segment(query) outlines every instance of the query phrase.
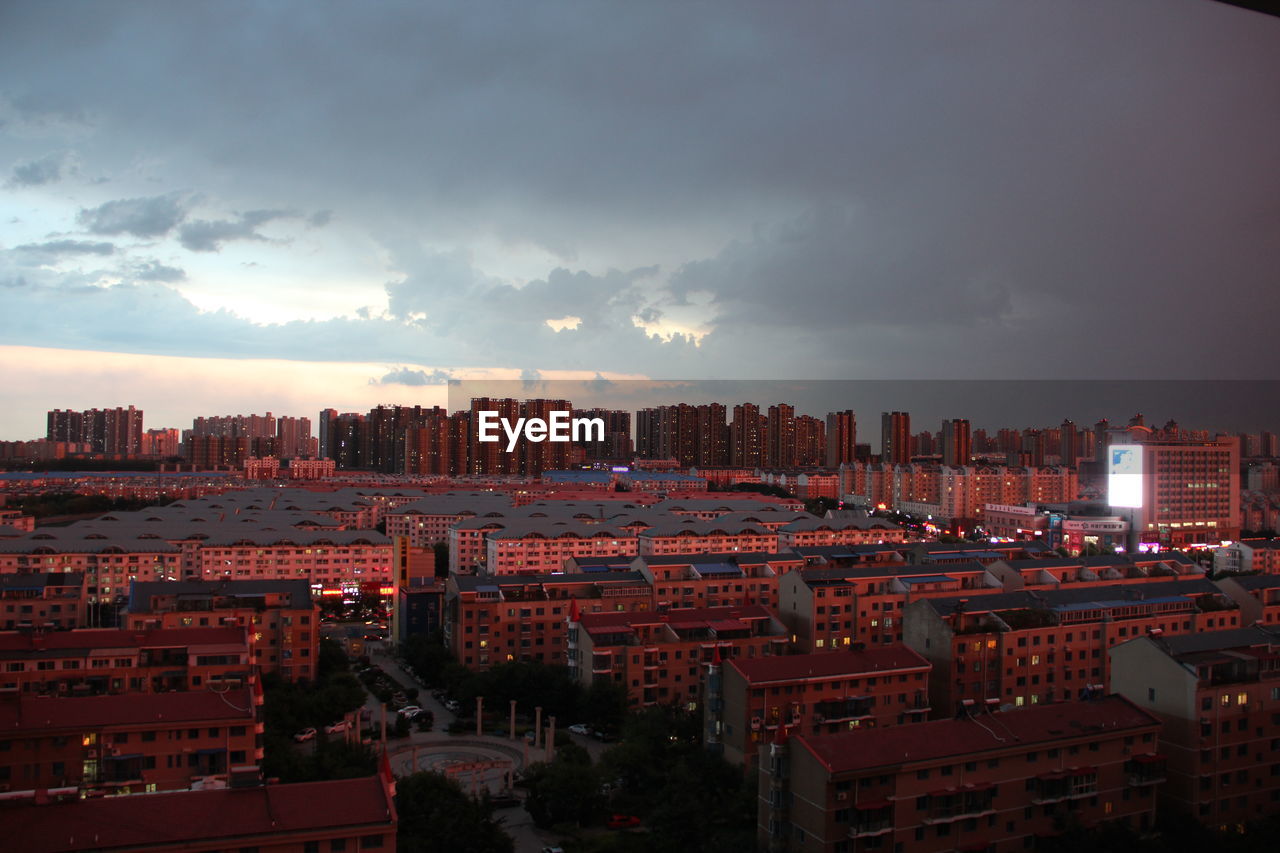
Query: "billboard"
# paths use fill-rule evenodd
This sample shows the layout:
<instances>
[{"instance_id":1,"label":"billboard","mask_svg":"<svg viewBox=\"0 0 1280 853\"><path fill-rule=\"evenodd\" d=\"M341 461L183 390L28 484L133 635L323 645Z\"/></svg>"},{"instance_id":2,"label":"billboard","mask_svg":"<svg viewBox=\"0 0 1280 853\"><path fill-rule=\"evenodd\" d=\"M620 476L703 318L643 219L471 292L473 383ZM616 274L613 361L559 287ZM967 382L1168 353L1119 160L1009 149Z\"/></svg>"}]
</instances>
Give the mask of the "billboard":
<instances>
[{"instance_id":1,"label":"billboard","mask_svg":"<svg viewBox=\"0 0 1280 853\"><path fill-rule=\"evenodd\" d=\"M1108 503L1113 507L1140 508L1143 504L1143 449L1141 445L1117 445L1108 447Z\"/></svg>"}]
</instances>

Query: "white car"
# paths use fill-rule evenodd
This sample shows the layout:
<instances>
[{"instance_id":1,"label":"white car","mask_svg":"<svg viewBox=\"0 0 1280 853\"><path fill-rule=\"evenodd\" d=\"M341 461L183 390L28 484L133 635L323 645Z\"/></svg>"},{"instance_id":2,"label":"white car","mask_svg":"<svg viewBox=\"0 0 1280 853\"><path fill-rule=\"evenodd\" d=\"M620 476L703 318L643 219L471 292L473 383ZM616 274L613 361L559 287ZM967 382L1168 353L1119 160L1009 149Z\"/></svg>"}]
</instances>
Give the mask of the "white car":
<instances>
[{"instance_id":1,"label":"white car","mask_svg":"<svg viewBox=\"0 0 1280 853\"><path fill-rule=\"evenodd\" d=\"M316 737L317 733L316 728L307 728L293 735L293 739L297 742L300 743L312 740Z\"/></svg>"},{"instance_id":2,"label":"white car","mask_svg":"<svg viewBox=\"0 0 1280 853\"><path fill-rule=\"evenodd\" d=\"M333 734L347 731L350 727L349 721L342 720L326 726L325 727L325 734Z\"/></svg>"},{"instance_id":3,"label":"white car","mask_svg":"<svg viewBox=\"0 0 1280 853\"><path fill-rule=\"evenodd\" d=\"M422 713L423 709L419 706L407 706L399 710L399 714L409 719L411 719Z\"/></svg>"},{"instance_id":4,"label":"white car","mask_svg":"<svg viewBox=\"0 0 1280 853\"><path fill-rule=\"evenodd\" d=\"M591 733L589 727L584 724L576 724L569 726L569 730L571 733L585 736Z\"/></svg>"}]
</instances>

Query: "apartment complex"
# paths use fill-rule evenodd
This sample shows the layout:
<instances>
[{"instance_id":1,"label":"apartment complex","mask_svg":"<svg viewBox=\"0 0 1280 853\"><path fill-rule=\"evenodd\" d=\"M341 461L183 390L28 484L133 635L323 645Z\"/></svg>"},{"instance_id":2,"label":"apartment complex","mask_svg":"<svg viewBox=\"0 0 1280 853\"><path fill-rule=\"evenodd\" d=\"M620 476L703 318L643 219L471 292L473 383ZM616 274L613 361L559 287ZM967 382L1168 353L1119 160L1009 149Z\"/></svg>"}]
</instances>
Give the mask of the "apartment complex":
<instances>
[{"instance_id":1,"label":"apartment complex","mask_svg":"<svg viewBox=\"0 0 1280 853\"><path fill-rule=\"evenodd\" d=\"M74 788L80 796L143 793L228 785L233 769L255 775L262 758L260 713L261 695L253 684L219 691L199 690L142 695L54 696L21 695L0 697L0 788L13 792Z\"/></svg>"},{"instance_id":2,"label":"apartment complex","mask_svg":"<svg viewBox=\"0 0 1280 853\"><path fill-rule=\"evenodd\" d=\"M123 624L128 630L142 630L236 625L244 628L253 635L252 662L260 672L279 672L286 680L308 680L316 675L319 635L319 607L312 601L311 586L304 580L241 581L178 581L134 584Z\"/></svg>"},{"instance_id":3,"label":"apartment complex","mask_svg":"<svg viewBox=\"0 0 1280 853\"><path fill-rule=\"evenodd\" d=\"M696 711L701 705L703 668L729 658L752 658L786 653L789 640L784 628L769 608L756 606L678 609L663 611L602 612L581 614L567 626L568 669L584 687L597 680L610 680L625 687L632 706L648 706L674 703Z\"/></svg>"},{"instance_id":4,"label":"apartment complex","mask_svg":"<svg viewBox=\"0 0 1280 853\"><path fill-rule=\"evenodd\" d=\"M154 694L200 688L222 690L247 684L252 673L250 635L240 626L162 629L135 631L116 629L79 629L67 631L0 633L0 694L12 692L42 695L89 695L128 693Z\"/></svg>"},{"instance_id":5,"label":"apartment complex","mask_svg":"<svg viewBox=\"0 0 1280 853\"><path fill-rule=\"evenodd\" d=\"M728 761L754 770L760 746L773 740L782 726L792 733L829 734L853 729L924 721L930 710L927 691L930 663L903 645L827 654L809 654L727 659L708 676L708 701L702 705L708 743L715 745Z\"/></svg>"},{"instance_id":6,"label":"apartment complex","mask_svg":"<svg viewBox=\"0 0 1280 853\"><path fill-rule=\"evenodd\" d=\"M1205 824L1227 830L1243 829L1244 824L1274 813L1280 803L1280 765L1277 761L1280 709L1280 631L1254 626L1174 636L1157 634L1127 642L1111 649L1112 683L1115 690L1162 720L1161 751L1167 758L1168 781L1160 793L1169 809L1192 815Z\"/></svg>"},{"instance_id":7,"label":"apartment complex","mask_svg":"<svg viewBox=\"0 0 1280 853\"><path fill-rule=\"evenodd\" d=\"M951 719L832 735L790 734L762 747L759 762L758 836L761 848L776 852L805 850L832 853L873 850L925 853L960 850L1018 851L1034 847L1036 837L1056 834L1065 819L1086 829L1116 821L1140 832L1154 825L1156 789L1164 777L1159 718L1117 695L1086 702L1061 702L1018 711L968 714Z\"/></svg>"},{"instance_id":8,"label":"apartment complex","mask_svg":"<svg viewBox=\"0 0 1280 853\"><path fill-rule=\"evenodd\" d=\"M277 785L261 785L157 794L144 797L110 797L0 803L0 821L6 825L6 843L27 853L62 853L89 848L104 853L218 853L229 850L269 853L360 853L364 851L395 853L397 819L392 778L383 774L374 777Z\"/></svg>"}]
</instances>

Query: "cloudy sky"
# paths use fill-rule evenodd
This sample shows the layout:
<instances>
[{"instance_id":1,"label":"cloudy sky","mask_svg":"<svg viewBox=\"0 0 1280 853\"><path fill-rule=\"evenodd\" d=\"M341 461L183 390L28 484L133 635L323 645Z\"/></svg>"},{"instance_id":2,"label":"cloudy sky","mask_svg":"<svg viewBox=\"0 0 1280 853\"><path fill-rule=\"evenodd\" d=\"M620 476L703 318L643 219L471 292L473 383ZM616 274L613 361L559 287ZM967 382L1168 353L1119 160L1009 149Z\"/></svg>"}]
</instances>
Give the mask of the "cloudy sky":
<instances>
[{"instance_id":1,"label":"cloudy sky","mask_svg":"<svg viewBox=\"0 0 1280 853\"><path fill-rule=\"evenodd\" d=\"M380 402L442 402L444 376L642 376L706 378L1274 378L1279 363L1273 328L1280 298L1280 20L1201 0L997 2L424 3L10 2L0 5L0 354L6 377L0 439L38 436L46 408L141 404L149 426L185 426L193 415L255 410L312 415L323 405L356 410Z\"/></svg>"}]
</instances>

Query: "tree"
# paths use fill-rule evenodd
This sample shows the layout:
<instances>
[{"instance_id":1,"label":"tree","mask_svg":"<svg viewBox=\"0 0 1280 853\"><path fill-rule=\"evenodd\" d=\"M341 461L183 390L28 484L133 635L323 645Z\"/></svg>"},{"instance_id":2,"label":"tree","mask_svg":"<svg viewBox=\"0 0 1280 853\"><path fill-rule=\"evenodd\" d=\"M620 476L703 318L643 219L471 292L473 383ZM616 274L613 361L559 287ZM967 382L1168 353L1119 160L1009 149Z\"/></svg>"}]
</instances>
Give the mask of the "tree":
<instances>
[{"instance_id":1,"label":"tree","mask_svg":"<svg viewBox=\"0 0 1280 853\"><path fill-rule=\"evenodd\" d=\"M485 802L478 802L465 794L457 783L440 774L420 771L397 781L396 806L398 816L397 849L403 853L511 853L514 847L512 839L492 817L492 808Z\"/></svg>"},{"instance_id":2,"label":"tree","mask_svg":"<svg viewBox=\"0 0 1280 853\"><path fill-rule=\"evenodd\" d=\"M565 823L586 824L603 813L605 804L598 773L591 767L589 754L584 765L581 760L583 756L562 747L552 762L533 764L523 777L529 793L525 801L525 808L538 826L544 828ZM585 755L585 749L573 745Z\"/></svg>"},{"instance_id":3,"label":"tree","mask_svg":"<svg viewBox=\"0 0 1280 853\"><path fill-rule=\"evenodd\" d=\"M444 675L450 664L455 662L449 650L443 643L443 636L439 631L428 634L410 636L404 645L403 657L412 668L419 679L429 686L436 687L444 684Z\"/></svg>"},{"instance_id":4,"label":"tree","mask_svg":"<svg viewBox=\"0 0 1280 853\"><path fill-rule=\"evenodd\" d=\"M531 715L535 708L541 706L545 716L556 716L566 725L576 713L580 705L582 690L567 668L538 662L517 661L503 663L479 673L470 673L452 692L464 707L470 707L478 696L484 696L486 707L505 709L510 700L516 700L519 710Z\"/></svg>"},{"instance_id":5,"label":"tree","mask_svg":"<svg viewBox=\"0 0 1280 853\"><path fill-rule=\"evenodd\" d=\"M620 683L609 680L594 681L585 692L582 707L582 716L587 724L596 730L615 733L620 730L628 709L628 697L626 688Z\"/></svg>"}]
</instances>

